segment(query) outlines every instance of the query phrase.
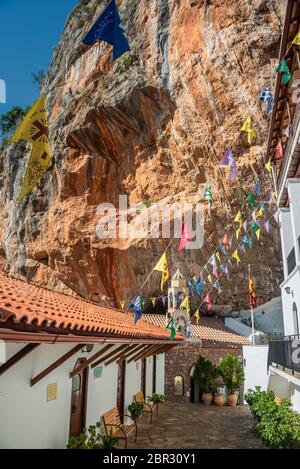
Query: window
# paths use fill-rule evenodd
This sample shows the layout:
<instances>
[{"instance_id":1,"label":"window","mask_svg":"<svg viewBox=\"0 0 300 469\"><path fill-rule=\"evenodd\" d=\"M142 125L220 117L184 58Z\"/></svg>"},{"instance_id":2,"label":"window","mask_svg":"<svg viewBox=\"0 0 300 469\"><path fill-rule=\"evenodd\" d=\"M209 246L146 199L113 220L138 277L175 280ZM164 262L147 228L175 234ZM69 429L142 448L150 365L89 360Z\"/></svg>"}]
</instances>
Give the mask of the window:
<instances>
[{"instance_id":1,"label":"window","mask_svg":"<svg viewBox=\"0 0 300 469\"><path fill-rule=\"evenodd\" d=\"M293 304L293 315L294 329L294 333L295 335L299 335L299 326L298 317L297 306L295 302Z\"/></svg>"},{"instance_id":2,"label":"window","mask_svg":"<svg viewBox=\"0 0 300 469\"><path fill-rule=\"evenodd\" d=\"M174 379L174 385L175 395L178 396L183 396L184 392L184 381L182 376L176 376Z\"/></svg>"},{"instance_id":3,"label":"window","mask_svg":"<svg viewBox=\"0 0 300 469\"><path fill-rule=\"evenodd\" d=\"M76 392L80 390L81 386L81 376L78 374L74 376L72 380L72 392Z\"/></svg>"}]
</instances>

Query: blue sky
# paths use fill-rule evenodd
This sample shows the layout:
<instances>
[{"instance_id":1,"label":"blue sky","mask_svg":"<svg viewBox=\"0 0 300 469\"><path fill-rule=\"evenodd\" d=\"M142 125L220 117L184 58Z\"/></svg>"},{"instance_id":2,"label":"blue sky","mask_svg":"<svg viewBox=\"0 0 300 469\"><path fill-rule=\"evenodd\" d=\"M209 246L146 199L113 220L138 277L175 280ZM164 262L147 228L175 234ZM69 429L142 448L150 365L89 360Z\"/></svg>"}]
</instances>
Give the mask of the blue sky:
<instances>
[{"instance_id":1,"label":"blue sky","mask_svg":"<svg viewBox=\"0 0 300 469\"><path fill-rule=\"evenodd\" d=\"M25 106L31 105L38 96L38 86L32 83L31 73L40 70L46 70L50 62L53 50L59 40L69 13L78 4L78 0L0 0L0 79L5 80L7 91L6 104L0 104L0 115L16 105Z\"/></svg>"}]
</instances>

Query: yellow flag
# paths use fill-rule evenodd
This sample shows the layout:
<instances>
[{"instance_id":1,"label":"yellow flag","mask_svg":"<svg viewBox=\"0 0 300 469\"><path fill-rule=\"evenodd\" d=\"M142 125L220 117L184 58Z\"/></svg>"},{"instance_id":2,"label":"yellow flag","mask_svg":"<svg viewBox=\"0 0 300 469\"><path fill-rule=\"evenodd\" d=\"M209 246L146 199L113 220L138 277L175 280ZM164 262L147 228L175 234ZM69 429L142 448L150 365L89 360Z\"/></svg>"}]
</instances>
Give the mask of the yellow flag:
<instances>
[{"instance_id":1,"label":"yellow flag","mask_svg":"<svg viewBox=\"0 0 300 469\"><path fill-rule=\"evenodd\" d=\"M241 229L240 227L237 231L236 229L236 238L238 241L240 233Z\"/></svg>"},{"instance_id":2,"label":"yellow flag","mask_svg":"<svg viewBox=\"0 0 300 469\"><path fill-rule=\"evenodd\" d=\"M221 263L221 259L219 251L217 251L216 254L215 254L220 263Z\"/></svg>"},{"instance_id":3,"label":"yellow flag","mask_svg":"<svg viewBox=\"0 0 300 469\"><path fill-rule=\"evenodd\" d=\"M234 222L238 222L240 223L242 219L241 212L239 211L234 219Z\"/></svg>"},{"instance_id":4,"label":"yellow flag","mask_svg":"<svg viewBox=\"0 0 300 469\"><path fill-rule=\"evenodd\" d=\"M260 209L257 213L256 218L262 217L264 215L263 210L261 207Z\"/></svg>"},{"instance_id":5,"label":"yellow flag","mask_svg":"<svg viewBox=\"0 0 300 469\"><path fill-rule=\"evenodd\" d=\"M180 306L181 308L185 308L187 312L188 316L190 316L190 309L189 298L187 295L184 300L182 302Z\"/></svg>"},{"instance_id":6,"label":"yellow flag","mask_svg":"<svg viewBox=\"0 0 300 469\"><path fill-rule=\"evenodd\" d=\"M269 173L271 170L271 160L269 160L265 165L265 166Z\"/></svg>"},{"instance_id":7,"label":"yellow flag","mask_svg":"<svg viewBox=\"0 0 300 469\"><path fill-rule=\"evenodd\" d=\"M120 301L120 303L122 310L124 310L125 302L126 301Z\"/></svg>"},{"instance_id":8,"label":"yellow flag","mask_svg":"<svg viewBox=\"0 0 300 469\"><path fill-rule=\"evenodd\" d=\"M251 141L254 135L254 131L252 123L252 119L251 116L248 116L241 129L241 131L246 132L248 135L248 142L251 146Z\"/></svg>"},{"instance_id":9,"label":"yellow flag","mask_svg":"<svg viewBox=\"0 0 300 469\"><path fill-rule=\"evenodd\" d=\"M300 30L296 35L293 41L292 40L292 44L294 44L298 46L300 46Z\"/></svg>"},{"instance_id":10,"label":"yellow flag","mask_svg":"<svg viewBox=\"0 0 300 469\"><path fill-rule=\"evenodd\" d=\"M210 273L207 278L208 278L209 282L212 283L212 278Z\"/></svg>"},{"instance_id":11,"label":"yellow flag","mask_svg":"<svg viewBox=\"0 0 300 469\"><path fill-rule=\"evenodd\" d=\"M24 140L30 142L33 146L26 170L21 189L18 198L20 201L35 187L47 170L50 164L51 156L48 134L48 126L46 109L45 96L41 96L36 102L28 113L12 138L11 142L16 143L20 140Z\"/></svg>"},{"instance_id":12,"label":"yellow flag","mask_svg":"<svg viewBox=\"0 0 300 469\"><path fill-rule=\"evenodd\" d=\"M200 318L200 313L198 308L194 314L195 319L196 317L197 323L198 325Z\"/></svg>"},{"instance_id":13,"label":"yellow flag","mask_svg":"<svg viewBox=\"0 0 300 469\"><path fill-rule=\"evenodd\" d=\"M156 297L152 297L151 299L153 306L154 308L156 304Z\"/></svg>"},{"instance_id":14,"label":"yellow flag","mask_svg":"<svg viewBox=\"0 0 300 469\"><path fill-rule=\"evenodd\" d=\"M238 266L240 262L241 262L239 257L238 252L236 249L235 251L232 255L232 258L236 259L237 263Z\"/></svg>"},{"instance_id":15,"label":"yellow flag","mask_svg":"<svg viewBox=\"0 0 300 469\"><path fill-rule=\"evenodd\" d=\"M163 286L166 281L167 283L167 281L169 277L169 273L166 254L164 251L164 253L154 268L155 272L156 271L162 272L161 285L161 289L163 292Z\"/></svg>"},{"instance_id":16,"label":"yellow flag","mask_svg":"<svg viewBox=\"0 0 300 469\"><path fill-rule=\"evenodd\" d=\"M256 231L256 235L258 240L260 239L260 235L261 229L260 228Z\"/></svg>"}]
</instances>

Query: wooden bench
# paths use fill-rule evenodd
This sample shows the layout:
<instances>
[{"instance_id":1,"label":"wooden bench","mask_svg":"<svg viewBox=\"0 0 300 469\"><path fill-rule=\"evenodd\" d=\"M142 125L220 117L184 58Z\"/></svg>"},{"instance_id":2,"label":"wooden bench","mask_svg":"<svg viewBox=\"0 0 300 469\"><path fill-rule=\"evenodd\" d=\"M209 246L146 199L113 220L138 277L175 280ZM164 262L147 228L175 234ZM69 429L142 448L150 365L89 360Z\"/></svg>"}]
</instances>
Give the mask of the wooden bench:
<instances>
[{"instance_id":1,"label":"wooden bench","mask_svg":"<svg viewBox=\"0 0 300 469\"><path fill-rule=\"evenodd\" d=\"M127 437L130 432L135 428L135 443L137 440L137 427L136 422L132 419L130 415L124 414L122 416L129 417L133 422L133 424L127 425L122 424L121 420L121 416L118 409L119 408L114 408L109 411L103 415L102 419L104 424L106 434L109 435L111 431L112 435L120 440L125 440L125 450L127 447Z\"/></svg>"},{"instance_id":2,"label":"wooden bench","mask_svg":"<svg viewBox=\"0 0 300 469\"><path fill-rule=\"evenodd\" d=\"M143 403L144 405L143 413L146 412L146 413L150 413L151 417L150 419L150 423L152 423L153 416L153 412L156 408L156 415L158 415L158 404L154 404L146 402L144 395L142 391L140 391L140 392L134 395L134 401L137 403Z\"/></svg>"}]
</instances>

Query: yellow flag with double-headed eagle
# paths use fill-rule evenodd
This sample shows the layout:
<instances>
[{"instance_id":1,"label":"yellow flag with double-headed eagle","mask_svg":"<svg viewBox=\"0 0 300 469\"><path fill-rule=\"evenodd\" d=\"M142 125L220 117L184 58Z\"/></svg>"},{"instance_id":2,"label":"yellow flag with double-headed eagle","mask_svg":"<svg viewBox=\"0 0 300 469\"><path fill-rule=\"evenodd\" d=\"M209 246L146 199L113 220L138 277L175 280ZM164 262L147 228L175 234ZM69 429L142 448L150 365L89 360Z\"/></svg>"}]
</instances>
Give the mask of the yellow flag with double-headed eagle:
<instances>
[{"instance_id":1,"label":"yellow flag with double-headed eagle","mask_svg":"<svg viewBox=\"0 0 300 469\"><path fill-rule=\"evenodd\" d=\"M21 189L17 199L20 201L36 186L47 170L49 166L51 158L51 154L48 133L48 124L47 117L45 96L42 95L35 103L18 128L14 136L12 137L11 142L16 143L22 140L29 142L33 145L31 154L27 166Z\"/></svg>"},{"instance_id":2,"label":"yellow flag with double-headed eagle","mask_svg":"<svg viewBox=\"0 0 300 469\"><path fill-rule=\"evenodd\" d=\"M164 253L154 268L155 272L156 271L162 272L161 285L161 289L163 292L163 288L165 281L166 283L169 277L169 273L167 259L165 251Z\"/></svg>"}]
</instances>

